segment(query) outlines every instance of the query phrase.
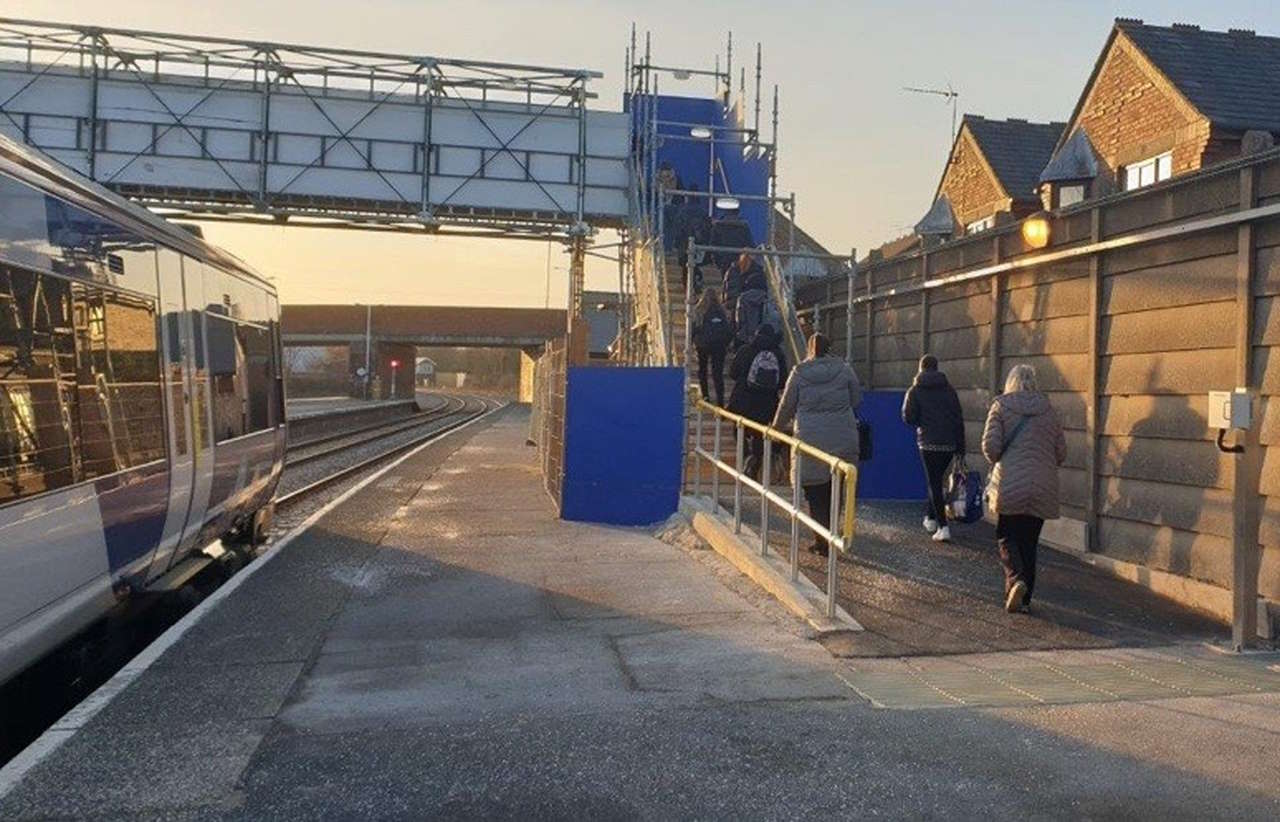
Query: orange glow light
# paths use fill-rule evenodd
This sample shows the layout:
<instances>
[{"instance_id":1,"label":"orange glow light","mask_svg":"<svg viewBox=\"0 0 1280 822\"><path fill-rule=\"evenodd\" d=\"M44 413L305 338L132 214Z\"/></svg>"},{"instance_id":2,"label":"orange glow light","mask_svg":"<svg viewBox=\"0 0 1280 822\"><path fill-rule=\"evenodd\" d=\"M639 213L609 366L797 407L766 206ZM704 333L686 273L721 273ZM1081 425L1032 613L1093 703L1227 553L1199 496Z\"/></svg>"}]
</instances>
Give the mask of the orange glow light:
<instances>
[{"instance_id":1,"label":"orange glow light","mask_svg":"<svg viewBox=\"0 0 1280 822\"><path fill-rule=\"evenodd\" d=\"M1050 238L1050 226L1047 216L1043 214L1035 214L1025 220L1022 225L1021 231L1024 241L1030 248L1039 249L1047 246Z\"/></svg>"}]
</instances>

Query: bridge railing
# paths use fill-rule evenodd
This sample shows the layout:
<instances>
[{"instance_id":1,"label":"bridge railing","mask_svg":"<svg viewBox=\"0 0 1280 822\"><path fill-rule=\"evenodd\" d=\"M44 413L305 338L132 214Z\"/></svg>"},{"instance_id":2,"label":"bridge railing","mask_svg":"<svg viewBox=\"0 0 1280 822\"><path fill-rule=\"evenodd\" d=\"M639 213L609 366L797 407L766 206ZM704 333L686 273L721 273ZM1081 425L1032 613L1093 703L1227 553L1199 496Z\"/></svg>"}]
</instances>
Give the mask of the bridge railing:
<instances>
[{"instance_id":1,"label":"bridge railing","mask_svg":"<svg viewBox=\"0 0 1280 822\"><path fill-rule=\"evenodd\" d=\"M733 484L732 513L734 533L742 533L744 493L759 494L760 518L758 537L761 557L769 553L771 507L779 509L788 517L790 528L789 557L791 581L798 580L800 527L804 526L827 544L826 616L833 618L836 613L837 570L838 554L851 550L855 527L857 466L823 451L790 435L731 412L703 400L697 400L691 432L693 439L685 451L693 463L690 472L693 498L701 497L703 492L703 464L710 466L710 501L717 516L720 512L721 476L726 475ZM798 468L800 459L812 459L827 466L831 483L829 520L821 523L802 509L802 485L793 478L789 495L778 494L771 486L773 447L775 443L789 448L791 466ZM759 481L744 470L747 442L752 435L764 438ZM734 450L731 463L722 452L726 429L733 432ZM703 436L709 429L712 435L709 449Z\"/></svg>"}]
</instances>

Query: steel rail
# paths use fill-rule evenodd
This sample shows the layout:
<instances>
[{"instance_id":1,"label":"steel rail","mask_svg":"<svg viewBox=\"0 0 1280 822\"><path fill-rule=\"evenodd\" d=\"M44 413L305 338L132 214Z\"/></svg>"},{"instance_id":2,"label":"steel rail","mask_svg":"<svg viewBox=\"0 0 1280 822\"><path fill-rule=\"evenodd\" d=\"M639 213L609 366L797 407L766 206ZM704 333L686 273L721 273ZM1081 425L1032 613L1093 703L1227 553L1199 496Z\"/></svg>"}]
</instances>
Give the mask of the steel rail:
<instances>
[{"instance_id":1,"label":"steel rail","mask_svg":"<svg viewBox=\"0 0 1280 822\"><path fill-rule=\"evenodd\" d=\"M461 415L460 419L425 434L411 441L388 449L355 464L341 469L291 492L275 497L274 502L278 508L285 506L313 492L366 469L377 463L446 434L487 413L491 409L487 400L477 399L478 409L455 411L452 415Z\"/></svg>"},{"instance_id":2,"label":"steel rail","mask_svg":"<svg viewBox=\"0 0 1280 822\"><path fill-rule=\"evenodd\" d=\"M462 411L466 403L458 398L458 406L447 409L443 408L414 415L408 420L393 420L356 432L346 432L326 438L330 442L344 439L364 433L365 436L311 453L302 454L291 459L286 458L284 468L294 467L337 454L350 448L362 446L399 432L406 431ZM319 443L310 442L297 447L308 447ZM290 449L286 447L286 455Z\"/></svg>"},{"instance_id":3,"label":"steel rail","mask_svg":"<svg viewBox=\"0 0 1280 822\"><path fill-rule=\"evenodd\" d=\"M401 418L380 421L347 429L332 433L288 444L286 450L299 450L368 432L406 423L410 421L421 420L430 415L437 415L447 407L452 400L459 399L452 397L442 397L446 402L413 412ZM317 414L305 417L295 418L295 422L311 422L317 419L331 418L337 421L349 411L342 411L329 414Z\"/></svg>"}]
</instances>

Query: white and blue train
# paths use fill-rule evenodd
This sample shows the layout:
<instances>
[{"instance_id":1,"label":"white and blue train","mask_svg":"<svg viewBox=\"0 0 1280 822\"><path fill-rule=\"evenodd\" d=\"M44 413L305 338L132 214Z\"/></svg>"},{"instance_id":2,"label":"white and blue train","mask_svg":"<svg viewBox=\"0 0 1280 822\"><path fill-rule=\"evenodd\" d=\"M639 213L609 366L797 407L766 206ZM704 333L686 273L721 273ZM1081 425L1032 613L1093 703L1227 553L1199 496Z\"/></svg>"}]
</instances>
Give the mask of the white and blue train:
<instances>
[{"instance_id":1,"label":"white and blue train","mask_svg":"<svg viewBox=\"0 0 1280 822\"><path fill-rule=\"evenodd\" d=\"M198 237L52 162L27 147L0 136L0 683L135 595L174 588L209 561L206 545L259 540L271 517L273 493L284 464L285 426L278 301L273 286L236 259L206 244Z\"/></svg>"}]
</instances>

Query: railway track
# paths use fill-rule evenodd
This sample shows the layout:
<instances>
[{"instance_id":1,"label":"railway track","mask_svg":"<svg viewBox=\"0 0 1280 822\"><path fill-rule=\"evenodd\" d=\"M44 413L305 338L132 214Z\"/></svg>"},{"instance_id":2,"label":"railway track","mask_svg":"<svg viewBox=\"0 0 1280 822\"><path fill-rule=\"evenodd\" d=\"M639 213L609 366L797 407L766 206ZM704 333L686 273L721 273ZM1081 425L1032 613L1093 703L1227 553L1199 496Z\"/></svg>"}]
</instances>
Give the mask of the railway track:
<instances>
[{"instance_id":1,"label":"railway track","mask_svg":"<svg viewBox=\"0 0 1280 822\"><path fill-rule=\"evenodd\" d=\"M417 427L463 410L467 401L460 397L445 396L440 398L442 402L437 406L400 419L385 421L347 430L289 445L286 452L285 469L310 462L340 453L350 448L377 441L391 434Z\"/></svg>"},{"instance_id":2,"label":"railway track","mask_svg":"<svg viewBox=\"0 0 1280 822\"><path fill-rule=\"evenodd\" d=\"M375 427L379 430L353 435L353 431L327 438L324 448L292 456L286 454L285 469L275 500L278 511L320 490L366 470L381 462L455 429L497 407L497 402L473 397L448 397L444 407L423 412L408 419ZM295 448L309 448L318 444L313 440Z\"/></svg>"}]
</instances>

